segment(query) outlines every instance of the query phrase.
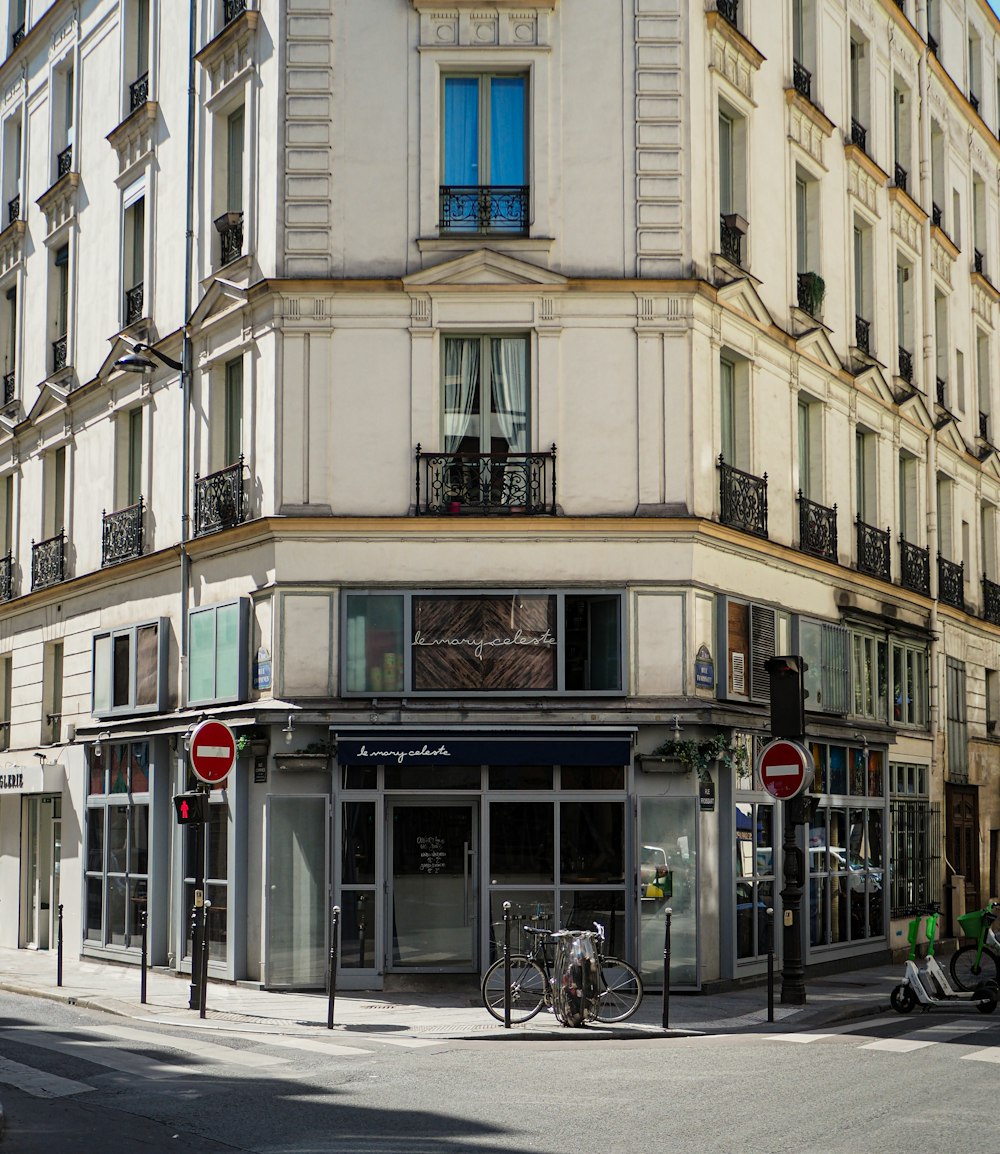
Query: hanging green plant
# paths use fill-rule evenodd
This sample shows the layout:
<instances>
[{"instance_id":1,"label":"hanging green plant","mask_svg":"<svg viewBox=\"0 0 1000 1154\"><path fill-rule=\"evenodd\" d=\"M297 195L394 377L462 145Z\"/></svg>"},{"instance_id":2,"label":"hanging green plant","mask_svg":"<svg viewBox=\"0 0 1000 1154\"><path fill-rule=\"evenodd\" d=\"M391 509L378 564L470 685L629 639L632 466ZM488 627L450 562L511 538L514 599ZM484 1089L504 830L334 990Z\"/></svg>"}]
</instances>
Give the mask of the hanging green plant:
<instances>
[{"instance_id":1,"label":"hanging green plant","mask_svg":"<svg viewBox=\"0 0 1000 1154\"><path fill-rule=\"evenodd\" d=\"M739 743L733 744L727 734L719 733L712 737L701 741L672 739L663 743L653 751L654 755L676 760L688 769L696 771L700 777L706 773L710 764L718 760L727 771L736 768L745 768L749 760L746 745Z\"/></svg>"}]
</instances>

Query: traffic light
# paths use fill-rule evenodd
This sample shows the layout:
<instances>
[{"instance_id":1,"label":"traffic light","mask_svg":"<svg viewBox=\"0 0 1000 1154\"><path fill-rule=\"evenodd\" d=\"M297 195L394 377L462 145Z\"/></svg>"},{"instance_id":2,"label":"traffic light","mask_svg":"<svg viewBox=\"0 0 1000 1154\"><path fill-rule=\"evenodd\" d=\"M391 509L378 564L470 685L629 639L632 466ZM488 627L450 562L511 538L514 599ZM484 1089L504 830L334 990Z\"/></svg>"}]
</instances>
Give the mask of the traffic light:
<instances>
[{"instance_id":1,"label":"traffic light","mask_svg":"<svg viewBox=\"0 0 1000 1154\"><path fill-rule=\"evenodd\" d=\"M180 794L174 796L174 802L177 814L177 823L182 825L206 823L208 819L208 798L206 794L201 792L189 792Z\"/></svg>"},{"instance_id":2,"label":"traffic light","mask_svg":"<svg viewBox=\"0 0 1000 1154\"><path fill-rule=\"evenodd\" d=\"M785 655L768 658L764 664L770 679L771 732L773 737L800 739L805 735L805 694L803 679L808 666L799 655Z\"/></svg>"}]
</instances>

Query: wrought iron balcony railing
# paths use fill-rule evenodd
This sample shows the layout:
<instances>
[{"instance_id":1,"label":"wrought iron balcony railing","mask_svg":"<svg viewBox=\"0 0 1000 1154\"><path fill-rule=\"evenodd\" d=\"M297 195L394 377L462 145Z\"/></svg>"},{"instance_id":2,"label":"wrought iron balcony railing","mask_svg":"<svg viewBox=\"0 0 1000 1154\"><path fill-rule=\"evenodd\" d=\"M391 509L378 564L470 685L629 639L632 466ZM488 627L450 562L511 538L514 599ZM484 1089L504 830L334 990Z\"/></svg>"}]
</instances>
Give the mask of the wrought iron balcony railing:
<instances>
[{"instance_id":1,"label":"wrought iron balcony railing","mask_svg":"<svg viewBox=\"0 0 1000 1154\"><path fill-rule=\"evenodd\" d=\"M723 18L734 27L738 27L738 0L716 0L716 9Z\"/></svg>"},{"instance_id":2,"label":"wrought iron balcony railing","mask_svg":"<svg viewBox=\"0 0 1000 1154\"><path fill-rule=\"evenodd\" d=\"M721 523L763 538L768 538L767 474L758 477L727 464L721 454L717 462L720 473L720 519Z\"/></svg>"},{"instance_id":3,"label":"wrought iron balcony railing","mask_svg":"<svg viewBox=\"0 0 1000 1154\"><path fill-rule=\"evenodd\" d=\"M859 516L856 520L857 534L857 571L891 582L890 530L884 531L863 522Z\"/></svg>"},{"instance_id":4,"label":"wrought iron balcony railing","mask_svg":"<svg viewBox=\"0 0 1000 1154\"><path fill-rule=\"evenodd\" d=\"M225 265L242 255L244 238L243 233L243 212L227 212L214 221L214 225L220 236L220 264Z\"/></svg>"},{"instance_id":5,"label":"wrought iron balcony railing","mask_svg":"<svg viewBox=\"0 0 1000 1154\"><path fill-rule=\"evenodd\" d=\"M793 59L793 87L804 97L808 100L811 100L811 82L812 76L811 71L807 69L797 61Z\"/></svg>"},{"instance_id":6,"label":"wrought iron balcony railing","mask_svg":"<svg viewBox=\"0 0 1000 1154\"><path fill-rule=\"evenodd\" d=\"M24 22L16 28L14 30L11 37L12 43L12 50L16 49L24 39L26 33Z\"/></svg>"},{"instance_id":7,"label":"wrought iron balcony railing","mask_svg":"<svg viewBox=\"0 0 1000 1154\"><path fill-rule=\"evenodd\" d=\"M69 145L57 154L57 179L60 179L72 171L73 155L73 146Z\"/></svg>"},{"instance_id":8,"label":"wrought iron balcony railing","mask_svg":"<svg viewBox=\"0 0 1000 1154\"><path fill-rule=\"evenodd\" d=\"M526 235L528 228L528 186L461 186L447 185L439 188L439 227L442 232L456 233Z\"/></svg>"},{"instance_id":9,"label":"wrought iron balcony railing","mask_svg":"<svg viewBox=\"0 0 1000 1154\"><path fill-rule=\"evenodd\" d=\"M938 600L953 607L964 610L965 606L964 597L964 562L954 562L945 558L939 553L937 558L938 564Z\"/></svg>"},{"instance_id":10,"label":"wrought iron balcony railing","mask_svg":"<svg viewBox=\"0 0 1000 1154\"><path fill-rule=\"evenodd\" d=\"M895 0L896 5L900 11L905 13L905 0Z\"/></svg>"},{"instance_id":11,"label":"wrought iron balcony railing","mask_svg":"<svg viewBox=\"0 0 1000 1154\"><path fill-rule=\"evenodd\" d=\"M1000 625L1000 584L988 579L984 574L982 580L982 588L983 600L982 615L985 620L996 625Z\"/></svg>"},{"instance_id":12,"label":"wrought iron balcony railing","mask_svg":"<svg viewBox=\"0 0 1000 1154\"><path fill-rule=\"evenodd\" d=\"M194 535L199 536L236 526L246 520L246 497L244 483L244 459L242 455L236 463L204 477L196 475L194 493Z\"/></svg>"},{"instance_id":13,"label":"wrought iron balcony railing","mask_svg":"<svg viewBox=\"0 0 1000 1154\"><path fill-rule=\"evenodd\" d=\"M148 100L149 84L149 77L148 72L142 75L132 82L129 87L129 109L132 113L146 104Z\"/></svg>"},{"instance_id":14,"label":"wrought iron balcony railing","mask_svg":"<svg viewBox=\"0 0 1000 1154\"><path fill-rule=\"evenodd\" d=\"M126 326L137 323L142 318L144 299L142 282L125 291L124 306L124 317Z\"/></svg>"},{"instance_id":15,"label":"wrought iron balcony railing","mask_svg":"<svg viewBox=\"0 0 1000 1154\"><path fill-rule=\"evenodd\" d=\"M937 204L932 202L932 225L939 227L943 227L943 209Z\"/></svg>"},{"instance_id":16,"label":"wrought iron balcony railing","mask_svg":"<svg viewBox=\"0 0 1000 1154\"><path fill-rule=\"evenodd\" d=\"M549 451L528 453L424 452L418 443L416 449L416 514L536 515L556 513L556 445L552 445Z\"/></svg>"},{"instance_id":17,"label":"wrought iron balcony railing","mask_svg":"<svg viewBox=\"0 0 1000 1154\"><path fill-rule=\"evenodd\" d=\"M894 165L894 182L895 186L905 192L907 191L908 177L908 170L897 162Z\"/></svg>"},{"instance_id":18,"label":"wrought iron balcony railing","mask_svg":"<svg viewBox=\"0 0 1000 1154\"><path fill-rule=\"evenodd\" d=\"M989 442L989 414L981 411L978 411L978 436L982 441Z\"/></svg>"},{"instance_id":19,"label":"wrought iron balcony railing","mask_svg":"<svg viewBox=\"0 0 1000 1154\"><path fill-rule=\"evenodd\" d=\"M102 514L102 568L123 561L141 556L143 551L143 500L141 495L137 503L115 512Z\"/></svg>"},{"instance_id":20,"label":"wrought iron balcony railing","mask_svg":"<svg viewBox=\"0 0 1000 1154\"><path fill-rule=\"evenodd\" d=\"M240 15L245 12L247 7L246 0L223 0L223 19L224 25L228 25Z\"/></svg>"},{"instance_id":21,"label":"wrought iron balcony railing","mask_svg":"<svg viewBox=\"0 0 1000 1154\"><path fill-rule=\"evenodd\" d=\"M928 550L909 543L901 534L898 540L900 553L900 581L903 588L926 596L930 596L930 571Z\"/></svg>"},{"instance_id":22,"label":"wrought iron balcony railing","mask_svg":"<svg viewBox=\"0 0 1000 1154\"><path fill-rule=\"evenodd\" d=\"M8 201L8 225L12 224L20 219L21 202L20 193Z\"/></svg>"},{"instance_id":23,"label":"wrought iron balcony railing","mask_svg":"<svg viewBox=\"0 0 1000 1154\"><path fill-rule=\"evenodd\" d=\"M898 352L898 366L899 376L908 384L913 384L913 363L912 354L906 349L899 345Z\"/></svg>"},{"instance_id":24,"label":"wrought iron balcony railing","mask_svg":"<svg viewBox=\"0 0 1000 1154\"><path fill-rule=\"evenodd\" d=\"M5 557L0 558L0 601L8 601L12 599L13 593L13 559L12 555L9 551Z\"/></svg>"},{"instance_id":25,"label":"wrought iron balcony railing","mask_svg":"<svg viewBox=\"0 0 1000 1154\"><path fill-rule=\"evenodd\" d=\"M852 117L851 124L851 143L857 146L864 152L866 152L867 129L859 121Z\"/></svg>"},{"instance_id":26,"label":"wrought iron balcony railing","mask_svg":"<svg viewBox=\"0 0 1000 1154\"><path fill-rule=\"evenodd\" d=\"M968 98L973 110L979 112L980 102L978 96L970 90Z\"/></svg>"},{"instance_id":27,"label":"wrought iron balcony railing","mask_svg":"<svg viewBox=\"0 0 1000 1154\"><path fill-rule=\"evenodd\" d=\"M4 406L10 405L15 400L16 392L16 373L13 369L3 374L3 402Z\"/></svg>"},{"instance_id":28,"label":"wrought iron balcony railing","mask_svg":"<svg viewBox=\"0 0 1000 1154\"><path fill-rule=\"evenodd\" d=\"M720 218L720 251L723 258L738 266L742 266L742 241L747 229L747 222L737 214L723 214Z\"/></svg>"},{"instance_id":29,"label":"wrought iron balcony railing","mask_svg":"<svg viewBox=\"0 0 1000 1154\"><path fill-rule=\"evenodd\" d=\"M67 334L64 334L52 342L52 358L53 372L57 372L65 368L67 364L68 348L67 342L68 338Z\"/></svg>"},{"instance_id":30,"label":"wrought iron balcony railing","mask_svg":"<svg viewBox=\"0 0 1000 1154\"><path fill-rule=\"evenodd\" d=\"M946 408L947 390L946 381L942 378L938 377L936 380L936 402L941 408Z\"/></svg>"},{"instance_id":31,"label":"wrought iron balcony railing","mask_svg":"<svg viewBox=\"0 0 1000 1154\"><path fill-rule=\"evenodd\" d=\"M974 248L973 255L973 271L980 274L984 274L984 254L979 250Z\"/></svg>"},{"instance_id":32,"label":"wrought iron balcony railing","mask_svg":"<svg viewBox=\"0 0 1000 1154\"><path fill-rule=\"evenodd\" d=\"M838 558L837 519L837 509L836 504L831 508L826 507L805 497L800 489L796 497L799 504L799 550L814 556L836 562Z\"/></svg>"},{"instance_id":33,"label":"wrought iron balcony railing","mask_svg":"<svg viewBox=\"0 0 1000 1154\"><path fill-rule=\"evenodd\" d=\"M62 582L65 578L65 554L64 547L65 533L61 528L55 536L37 543L32 540L31 585L32 590L43 589Z\"/></svg>"},{"instance_id":34,"label":"wrought iron balcony railing","mask_svg":"<svg viewBox=\"0 0 1000 1154\"><path fill-rule=\"evenodd\" d=\"M860 316L856 316L855 321L855 331L856 347L866 354L870 354L870 322Z\"/></svg>"},{"instance_id":35,"label":"wrought iron balcony railing","mask_svg":"<svg viewBox=\"0 0 1000 1154\"><path fill-rule=\"evenodd\" d=\"M799 308L816 319L820 315L825 294L825 282L816 272L803 272L797 274L797 304Z\"/></svg>"},{"instance_id":36,"label":"wrought iron balcony railing","mask_svg":"<svg viewBox=\"0 0 1000 1154\"><path fill-rule=\"evenodd\" d=\"M927 38L927 44L930 52L936 55L938 51L938 43L935 37L928 33Z\"/></svg>"}]
</instances>

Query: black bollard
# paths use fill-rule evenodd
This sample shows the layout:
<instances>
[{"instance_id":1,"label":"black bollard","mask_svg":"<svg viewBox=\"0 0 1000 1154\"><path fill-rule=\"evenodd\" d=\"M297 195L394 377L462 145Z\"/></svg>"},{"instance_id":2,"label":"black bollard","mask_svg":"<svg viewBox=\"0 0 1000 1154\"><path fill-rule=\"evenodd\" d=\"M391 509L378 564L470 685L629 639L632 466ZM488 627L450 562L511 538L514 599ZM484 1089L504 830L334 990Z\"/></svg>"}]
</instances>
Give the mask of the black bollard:
<instances>
[{"instance_id":1,"label":"black bollard","mask_svg":"<svg viewBox=\"0 0 1000 1154\"><path fill-rule=\"evenodd\" d=\"M199 912L197 907L192 907L190 919L191 941L191 980L189 992L189 1009L195 1010L199 1009L201 1000L199 979L200 971L199 924Z\"/></svg>"},{"instance_id":2,"label":"black bollard","mask_svg":"<svg viewBox=\"0 0 1000 1154\"><path fill-rule=\"evenodd\" d=\"M503 904L504 942L504 1029L511 1029L511 954L510 950L511 922L510 913L511 903L506 900Z\"/></svg>"},{"instance_id":3,"label":"black bollard","mask_svg":"<svg viewBox=\"0 0 1000 1154\"><path fill-rule=\"evenodd\" d=\"M205 899L201 921L201 944L200 979L199 1017L203 1020L206 1016L207 985L209 952L209 938L208 915L211 908L211 902Z\"/></svg>"},{"instance_id":4,"label":"black bollard","mask_svg":"<svg viewBox=\"0 0 1000 1154\"><path fill-rule=\"evenodd\" d=\"M140 1004L147 1004L147 972L148 962L147 939L147 912L144 908L140 913L141 941L140 966Z\"/></svg>"},{"instance_id":5,"label":"black bollard","mask_svg":"<svg viewBox=\"0 0 1000 1154\"><path fill-rule=\"evenodd\" d=\"M338 940L341 909L335 905L332 909L331 940L329 958L327 1029L334 1029L334 1010L336 990L336 979L339 942Z\"/></svg>"},{"instance_id":6,"label":"black bollard","mask_svg":"<svg viewBox=\"0 0 1000 1154\"><path fill-rule=\"evenodd\" d=\"M774 911L773 907L767 907L766 911L768 931L768 945L767 968L768 990L768 1023L774 1023Z\"/></svg>"},{"instance_id":7,"label":"black bollard","mask_svg":"<svg viewBox=\"0 0 1000 1154\"><path fill-rule=\"evenodd\" d=\"M57 920L57 986L61 987L63 983L63 905L59 904L57 908L58 915Z\"/></svg>"},{"instance_id":8,"label":"black bollard","mask_svg":"<svg viewBox=\"0 0 1000 1154\"><path fill-rule=\"evenodd\" d=\"M665 910L665 931L663 957L664 969L662 1003L662 1028L665 1030L669 1028L670 965L671 957L671 930L672 908L668 906Z\"/></svg>"}]
</instances>

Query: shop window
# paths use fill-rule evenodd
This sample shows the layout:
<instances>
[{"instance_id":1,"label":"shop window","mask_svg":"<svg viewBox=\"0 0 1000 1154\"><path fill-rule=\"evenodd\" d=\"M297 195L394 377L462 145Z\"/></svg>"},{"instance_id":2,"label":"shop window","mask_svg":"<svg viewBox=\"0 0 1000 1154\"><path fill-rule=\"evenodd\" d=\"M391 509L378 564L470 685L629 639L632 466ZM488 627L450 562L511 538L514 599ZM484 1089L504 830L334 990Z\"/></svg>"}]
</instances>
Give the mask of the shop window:
<instances>
[{"instance_id":1,"label":"shop window","mask_svg":"<svg viewBox=\"0 0 1000 1154\"><path fill-rule=\"evenodd\" d=\"M766 955L769 949L771 924L766 911L775 907L774 836L774 803L738 802L735 807L735 884L736 956L738 961L746 961Z\"/></svg>"},{"instance_id":2,"label":"shop window","mask_svg":"<svg viewBox=\"0 0 1000 1154\"><path fill-rule=\"evenodd\" d=\"M206 703L239 702L248 699L248 673L249 599L241 598L236 601L191 610L189 618L189 670L188 703L194 705Z\"/></svg>"},{"instance_id":3,"label":"shop window","mask_svg":"<svg viewBox=\"0 0 1000 1154\"><path fill-rule=\"evenodd\" d=\"M149 823L149 746L147 742L105 744L89 749L86 845L86 894L84 928L85 941L100 946L139 947L140 915L145 906L148 887Z\"/></svg>"},{"instance_id":4,"label":"shop window","mask_svg":"<svg viewBox=\"0 0 1000 1154\"><path fill-rule=\"evenodd\" d=\"M928 720L928 661L926 649L919 646L913 646L900 642L892 642L892 694L893 708L892 719L896 724L926 727Z\"/></svg>"},{"instance_id":5,"label":"shop window","mask_svg":"<svg viewBox=\"0 0 1000 1154\"><path fill-rule=\"evenodd\" d=\"M884 813L883 809L821 804L810 824L808 854L809 890L810 946L819 947L885 936Z\"/></svg>"},{"instance_id":6,"label":"shop window","mask_svg":"<svg viewBox=\"0 0 1000 1154\"><path fill-rule=\"evenodd\" d=\"M645 797L639 799L640 862L640 875L655 876L655 870L667 870L667 885L654 887L663 890L663 897L653 894L641 896L639 954L642 977L650 985L661 984L663 979L664 911L668 905L672 910L672 933L675 944L670 959L671 984L692 988L698 986L697 922L698 800L692 797Z\"/></svg>"},{"instance_id":7,"label":"shop window","mask_svg":"<svg viewBox=\"0 0 1000 1154\"><path fill-rule=\"evenodd\" d=\"M229 808L219 791L212 796L200 846L202 856L202 875L204 880L205 912L205 923L209 947L209 957L218 960L228 958L228 905ZM198 841L191 826L185 826L182 831L185 869L183 909L193 909L197 860L195 856ZM192 951L190 918L185 918L186 929L184 955L190 959Z\"/></svg>"},{"instance_id":8,"label":"shop window","mask_svg":"<svg viewBox=\"0 0 1000 1154\"><path fill-rule=\"evenodd\" d=\"M376 803L372 801L346 802L342 807L341 907L341 966L346 969L371 968L375 966L374 947L377 865Z\"/></svg>"},{"instance_id":9,"label":"shop window","mask_svg":"<svg viewBox=\"0 0 1000 1154\"><path fill-rule=\"evenodd\" d=\"M92 643L92 711L96 718L124 714L159 712L165 710L168 686L167 665L169 626L166 617L155 621L95 634Z\"/></svg>"},{"instance_id":10,"label":"shop window","mask_svg":"<svg viewBox=\"0 0 1000 1154\"><path fill-rule=\"evenodd\" d=\"M850 632L844 627L823 622L800 619L798 623L798 651L808 665L804 678L807 710L842 714L848 712L850 680Z\"/></svg>"},{"instance_id":11,"label":"shop window","mask_svg":"<svg viewBox=\"0 0 1000 1154\"><path fill-rule=\"evenodd\" d=\"M890 763L890 821L891 841L890 904L892 917L906 917L926 908L932 895L931 873L933 862L933 850L936 840L932 826L935 814L928 797L928 766L919 764Z\"/></svg>"},{"instance_id":12,"label":"shop window","mask_svg":"<svg viewBox=\"0 0 1000 1154\"><path fill-rule=\"evenodd\" d=\"M887 644L885 639L867 634L855 633L852 637L854 696L854 715L886 721L888 688Z\"/></svg>"}]
</instances>

